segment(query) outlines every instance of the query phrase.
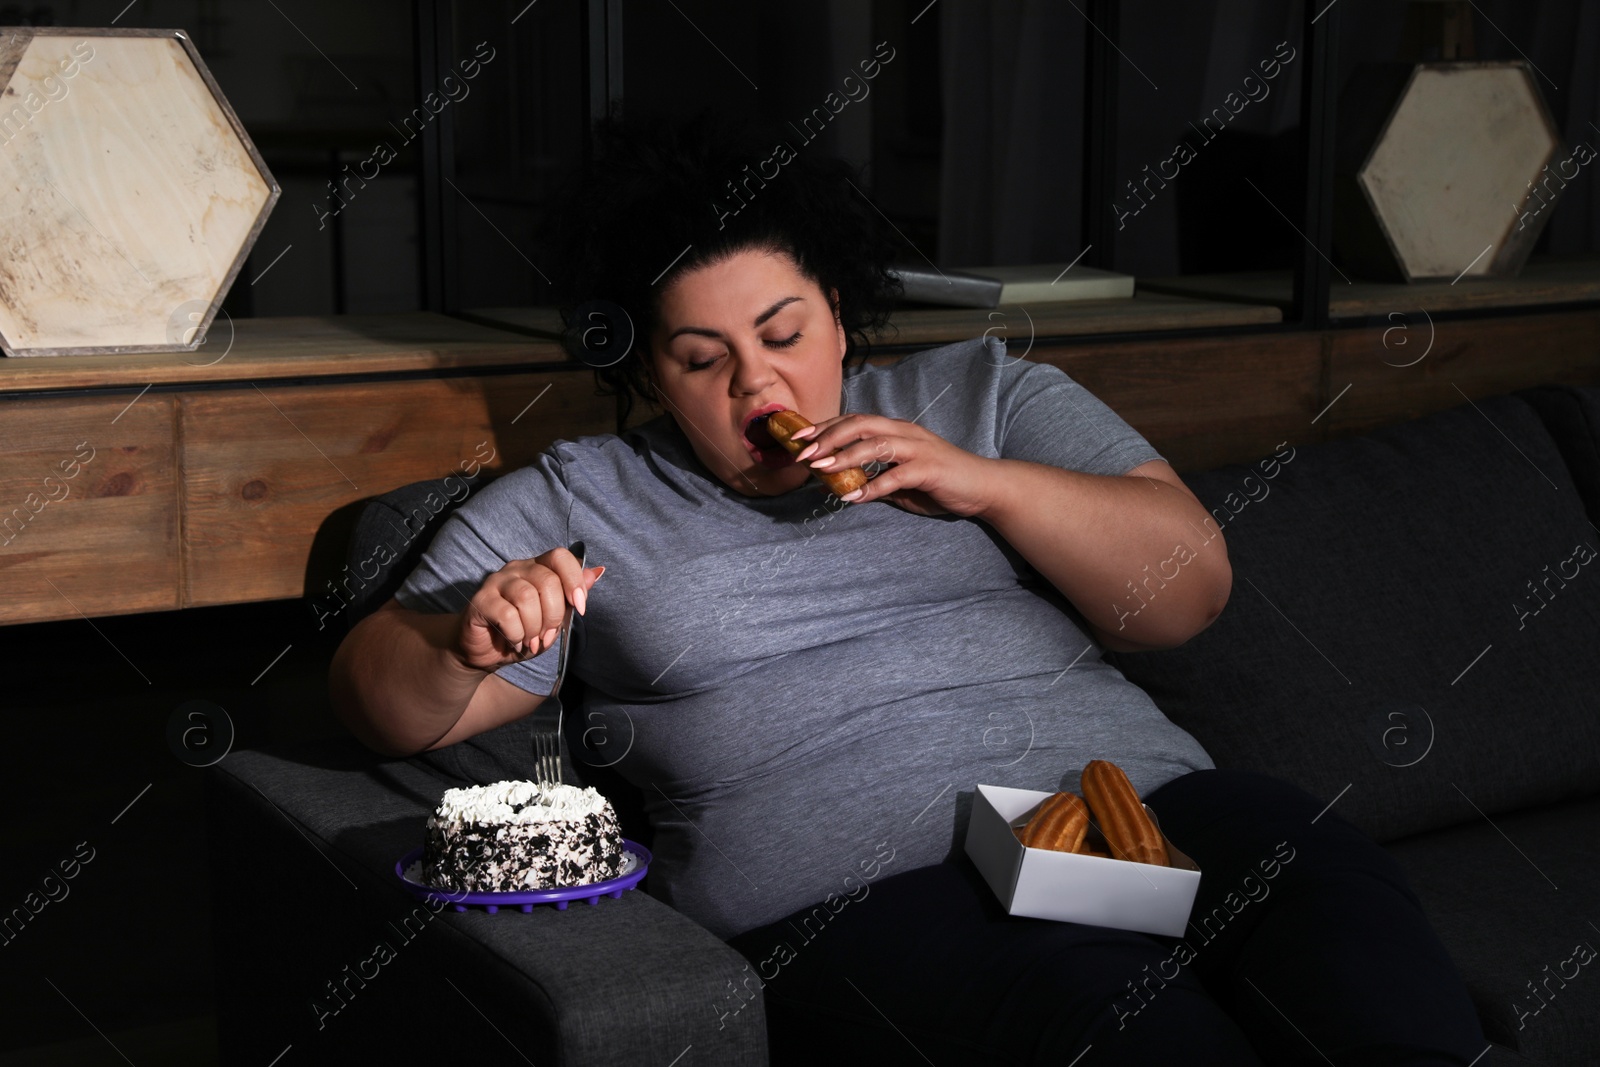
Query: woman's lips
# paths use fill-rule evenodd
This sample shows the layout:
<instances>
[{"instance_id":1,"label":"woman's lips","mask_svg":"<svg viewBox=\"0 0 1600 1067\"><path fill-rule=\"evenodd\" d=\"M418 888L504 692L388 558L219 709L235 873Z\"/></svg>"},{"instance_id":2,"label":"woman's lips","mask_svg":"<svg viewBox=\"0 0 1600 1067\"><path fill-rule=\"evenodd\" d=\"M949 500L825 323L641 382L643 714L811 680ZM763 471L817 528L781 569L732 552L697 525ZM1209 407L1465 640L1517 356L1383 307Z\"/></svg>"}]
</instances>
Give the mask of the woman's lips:
<instances>
[{"instance_id":1,"label":"woman's lips","mask_svg":"<svg viewBox=\"0 0 1600 1067\"><path fill-rule=\"evenodd\" d=\"M793 465L796 461L784 446L773 439L765 424L766 415L776 411L787 410L781 405L774 405L750 421L741 439L747 450L760 465L768 469L777 470Z\"/></svg>"},{"instance_id":2,"label":"woman's lips","mask_svg":"<svg viewBox=\"0 0 1600 1067\"><path fill-rule=\"evenodd\" d=\"M777 470L793 465L795 461L793 457L783 445L774 443L771 447L759 447L747 438L741 438L747 450L760 465L768 469Z\"/></svg>"}]
</instances>

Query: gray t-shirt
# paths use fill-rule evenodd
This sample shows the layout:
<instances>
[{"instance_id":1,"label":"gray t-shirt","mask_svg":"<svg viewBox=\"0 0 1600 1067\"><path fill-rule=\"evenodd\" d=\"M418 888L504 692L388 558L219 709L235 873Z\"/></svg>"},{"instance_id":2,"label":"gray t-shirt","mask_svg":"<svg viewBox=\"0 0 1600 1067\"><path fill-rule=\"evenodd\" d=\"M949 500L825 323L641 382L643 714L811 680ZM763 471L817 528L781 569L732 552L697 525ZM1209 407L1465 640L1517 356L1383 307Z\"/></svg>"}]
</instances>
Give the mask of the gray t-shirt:
<instances>
[{"instance_id":1,"label":"gray t-shirt","mask_svg":"<svg viewBox=\"0 0 1600 1067\"><path fill-rule=\"evenodd\" d=\"M816 481L779 497L746 497L712 477L668 414L625 433L557 440L531 464L493 481L451 515L397 595L400 605L418 611L459 611L488 575L508 563L583 540L589 566L607 567L576 626L571 671L587 685L583 728L604 733L606 761L642 790L654 833L651 892L724 939L860 887L862 880L929 865L962 851L966 812L975 783L1047 790L1077 789L1078 771L1092 758L1123 766L1140 795L1211 760L1193 738L1165 718L1148 695L1103 660L1078 612L988 525L972 518L916 516L884 502L843 504ZM1009 357L1002 341L981 337L908 356L893 364L855 366L843 381L843 410L911 420L975 455L1021 459L1102 475L1120 475L1160 454L1102 402L1053 365ZM497 672L528 692L548 694L554 679L555 649Z\"/></svg>"}]
</instances>

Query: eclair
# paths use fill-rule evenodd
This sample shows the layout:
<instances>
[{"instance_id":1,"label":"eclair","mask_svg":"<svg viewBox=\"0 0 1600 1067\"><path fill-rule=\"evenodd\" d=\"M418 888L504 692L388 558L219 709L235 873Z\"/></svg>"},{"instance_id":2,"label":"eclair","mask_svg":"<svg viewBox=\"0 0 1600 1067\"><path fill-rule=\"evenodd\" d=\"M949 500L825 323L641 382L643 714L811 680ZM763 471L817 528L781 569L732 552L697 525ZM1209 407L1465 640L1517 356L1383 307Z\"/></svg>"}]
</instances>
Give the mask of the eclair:
<instances>
[{"instance_id":1,"label":"eclair","mask_svg":"<svg viewBox=\"0 0 1600 1067\"><path fill-rule=\"evenodd\" d=\"M794 410L785 410L766 415L766 425L771 436L793 456L797 456L812 442L806 439L794 440L793 434L813 424ZM861 467L857 466L836 470L812 470L815 475L836 495L842 497L865 486L869 480Z\"/></svg>"},{"instance_id":2,"label":"eclair","mask_svg":"<svg viewBox=\"0 0 1600 1067\"><path fill-rule=\"evenodd\" d=\"M1092 760L1084 768L1080 780L1083 793L1114 858L1165 866L1169 865L1165 843L1124 772L1114 764L1103 760Z\"/></svg>"},{"instance_id":3,"label":"eclair","mask_svg":"<svg viewBox=\"0 0 1600 1067\"><path fill-rule=\"evenodd\" d=\"M1021 839L1024 846L1067 852L1081 851L1089 823L1089 813L1081 798L1071 792L1058 792L1047 798L1022 830Z\"/></svg>"}]
</instances>

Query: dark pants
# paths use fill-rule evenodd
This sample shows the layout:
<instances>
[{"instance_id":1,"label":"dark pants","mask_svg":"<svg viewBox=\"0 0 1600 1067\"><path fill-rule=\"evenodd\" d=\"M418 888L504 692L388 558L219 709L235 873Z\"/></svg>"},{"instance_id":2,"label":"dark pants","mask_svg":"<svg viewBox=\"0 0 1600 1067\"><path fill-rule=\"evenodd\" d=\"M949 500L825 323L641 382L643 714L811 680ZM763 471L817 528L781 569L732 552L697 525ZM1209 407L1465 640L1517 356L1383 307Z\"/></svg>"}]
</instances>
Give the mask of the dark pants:
<instances>
[{"instance_id":1,"label":"dark pants","mask_svg":"<svg viewBox=\"0 0 1600 1067\"><path fill-rule=\"evenodd\" d=\"M874 881L866 895L840 906L825 926L800 933L802 913L730 939L762 979L774 1067L789 1063L1101 1065L1404 1064L1468 1065L1488 1046L1463 983L1394 861L1366 836L1306 792L1270 777L1240 771L1200 771L1176 779L1145 797L1167 834L1203 871L1187 937L1175 939L1077 924L1008 916L966 856Z\"/></svg>"}]
</instances>

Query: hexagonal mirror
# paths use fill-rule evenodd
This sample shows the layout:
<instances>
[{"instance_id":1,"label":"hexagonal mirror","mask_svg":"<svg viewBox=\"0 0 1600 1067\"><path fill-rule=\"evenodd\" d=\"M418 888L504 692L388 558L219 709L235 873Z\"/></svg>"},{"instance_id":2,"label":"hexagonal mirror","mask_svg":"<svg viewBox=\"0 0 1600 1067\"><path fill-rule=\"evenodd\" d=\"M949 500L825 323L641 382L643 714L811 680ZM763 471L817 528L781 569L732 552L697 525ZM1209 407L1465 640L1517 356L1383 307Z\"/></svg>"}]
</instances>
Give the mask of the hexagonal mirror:
<instances>
[{"instance_id":1,"label":"hexagonal mirror","mask_svg":"<svg viewBox=\"0 0 1600 1067\"><path fill-rule=\"evenodd\" d=\"M184 31L20 27L0 29L0 215L0 345L8 356L125 352L194 351L281 193L278 186Z\"/></svg>"},{"instance_id":2,"label":"hexagonal mirror","mask_svg":"<svg viewBox=\"0 0 1600 1067\"><path fill-rule=\"evenodd\" d=\"M1409 281L1513 275L1519 271L1546 221L1561 181L1544 171L1560 151L1561 138L1526 63L1469 61L1375 66L1358 70L1339 102L1340 128L1335 198L1334 246L1343 262L1369 277Z\"/></svg>"}]
</instances>

